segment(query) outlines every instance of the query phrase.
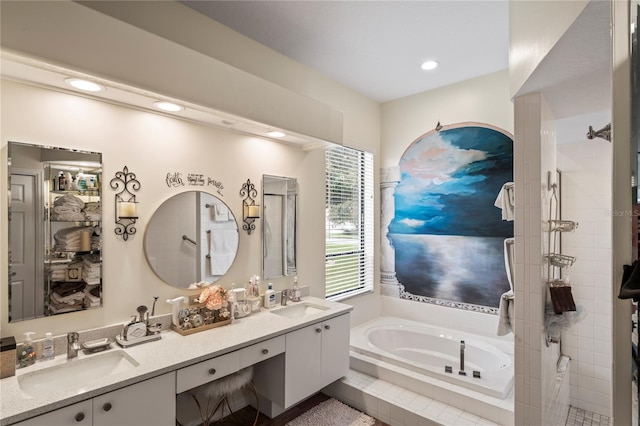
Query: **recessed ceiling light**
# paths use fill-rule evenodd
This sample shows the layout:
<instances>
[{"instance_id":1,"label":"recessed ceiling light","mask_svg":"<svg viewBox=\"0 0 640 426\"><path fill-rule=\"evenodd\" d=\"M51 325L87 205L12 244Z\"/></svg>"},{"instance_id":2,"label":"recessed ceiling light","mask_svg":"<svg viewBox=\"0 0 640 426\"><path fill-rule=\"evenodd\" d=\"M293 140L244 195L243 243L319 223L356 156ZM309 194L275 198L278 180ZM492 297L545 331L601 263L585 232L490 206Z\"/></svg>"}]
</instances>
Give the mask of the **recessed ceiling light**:
<instances>
[{"instance_id":1,"label":"recessed ceiling light","mask_svg":"<svg viewBox=\"0 0 640 426\"><path fill-rule=\"evenodd\" d=\"M90 92L96 92L100 91L105 90L105 87L91 81L74 78L65 78L65 83L77 89Z\"/></svg>"},{"instance_id":2,"label":"recessed ceiling light","mask_svg":"<svg viewBox=\"0 0 640 426\"><path fill-rule=\"evenodd\" d=\"M269 131L267 134L268 136L276 138L280 138L285 136L286 135L282 132L278 131Z\"/></svg>"},{"instance_id":3,"label":"recessed ceiling light","mask_svg":"<svg viewBox=\"0 0 640 426\"><path fill-rule=\"evenodd\" d=\"M421 69L426 70L431 70L435 69L438 65L438 62L430 60L428 61L426 61L421 64Z\"/></svg>"},{"instance_id":4,"label":"recessed ceiling light","mask_svg":"<svg viewBox=\"0 0 640 426\"><path fill-rule=\"evenodd\" d=\"M184 110L184 107L170 102L164 101L160 101L158 102L154 102L154 106L155 106L159 109L170 112L176 112Z\"/></svg>"}]
</instances>

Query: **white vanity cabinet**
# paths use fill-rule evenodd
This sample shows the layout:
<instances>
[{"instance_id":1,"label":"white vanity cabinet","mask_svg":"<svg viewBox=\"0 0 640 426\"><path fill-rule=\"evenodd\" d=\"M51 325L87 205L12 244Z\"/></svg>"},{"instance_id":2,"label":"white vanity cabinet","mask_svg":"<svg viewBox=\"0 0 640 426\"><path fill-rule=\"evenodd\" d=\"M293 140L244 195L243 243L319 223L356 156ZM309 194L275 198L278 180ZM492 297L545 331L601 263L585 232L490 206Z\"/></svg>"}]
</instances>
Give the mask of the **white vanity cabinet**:
<instances>
[{"instance_id":1,"label":"white vanity cabinet","mask_svg":"<svg viewBox=\"0 0 640 426\"><path fill-rule=\"evenodd\" d=\"M175 373L172 372L93 398L93 426L133 425L140 426L146 425L151 426L175 426Z\"/></svg>"},{"instance_id":2,"label":"white vanity cabinet","mask_svg":"<svg viewBox=\"0 0 640 426\"><path fill-rule=\"evenodd\" d=\"M151 379L74 404L24 421L16 424L16 426L70 426L74 425L95 426L133 425L140 426L146 425L150 426L175 425L175 373L168 373L161 376Z\"/></svg>"},{"instance_id":3,"label":"white vanity cabinet","mask_svg":"<svg viewBox=\"0 0 640 426\"><path fill-rule=\"evenodd\" d=\"M36 417L15 424L15 426L69 426L73 425L92 426L92 400L87 400Z\"/></svg>"},{"instance_id":4,"label":"white vanity cabinet","mask_svg":"<svg viewBox=\"0 0 640 426\"><path fill-rule=\"evenodd\" d=\"M286 334L286 341L284 399L284 405L285 409L315 393L334 381L346 375L349 369L349 350L350 314L345 314L303 328Z\"/></svg>"}]
</instances>

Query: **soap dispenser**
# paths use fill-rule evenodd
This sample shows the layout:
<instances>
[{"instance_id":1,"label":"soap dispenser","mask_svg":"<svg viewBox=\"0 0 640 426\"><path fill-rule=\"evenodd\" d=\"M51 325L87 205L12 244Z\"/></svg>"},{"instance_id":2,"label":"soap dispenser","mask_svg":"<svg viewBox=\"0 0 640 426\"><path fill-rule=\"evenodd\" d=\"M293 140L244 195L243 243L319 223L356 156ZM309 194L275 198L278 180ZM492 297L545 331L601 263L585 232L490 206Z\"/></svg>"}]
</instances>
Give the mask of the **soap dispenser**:
<instances>
[{"instance_id":1,"label":"soap dispenser","mask_svg":"<svg viewBox=\"0 0 640 426\"><path fill-rule=\"evenodd\" d=\"M301 290L298 284L298 278L296 275L294 278L294 284L292 290L292 294L291 301L295 302L299 302L301 299Z\"/></svg>"},{"instance_id":2,"label":"soap dispenser","mask_svg":"<svg viewBox=\"0 0 640 426\"><path fill-rule=\"evenodd\" d=\"M22 368L34 364L36 357L36 353L34 345L32 341L31 336L35 332L24 332L25 337L18 352L18 359L19 367Z\"/></svg>"}]
</instances>

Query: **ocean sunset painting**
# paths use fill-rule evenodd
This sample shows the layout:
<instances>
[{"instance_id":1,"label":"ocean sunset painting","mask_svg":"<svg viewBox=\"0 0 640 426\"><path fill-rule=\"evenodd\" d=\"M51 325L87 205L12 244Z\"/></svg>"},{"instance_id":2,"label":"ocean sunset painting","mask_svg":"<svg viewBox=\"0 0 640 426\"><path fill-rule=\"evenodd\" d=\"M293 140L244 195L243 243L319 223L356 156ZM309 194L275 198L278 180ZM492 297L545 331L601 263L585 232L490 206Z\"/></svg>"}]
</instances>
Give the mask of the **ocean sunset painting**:
<instances>
[{"instance_id":1,"label":"ocean sunset painting","mask_svg":"<svg viewBox=\"0 0 640 426\"><path fill-rule=\"evenodd\" d=\"M395 266L397 279L404 289L403 297L426 301L436 300L497 308L501 296L509 287L504 261L503 243L506 238L513 237L513 222L502 221L501 211L493 205L504 183L513 181L513 140L507 133L492 127L467 124L459 127L449 127L423 135L406 150L400 161L401 180L395 191L395 216L390 224L388 237L395 250Z\"/></svg>"}]
</instances>

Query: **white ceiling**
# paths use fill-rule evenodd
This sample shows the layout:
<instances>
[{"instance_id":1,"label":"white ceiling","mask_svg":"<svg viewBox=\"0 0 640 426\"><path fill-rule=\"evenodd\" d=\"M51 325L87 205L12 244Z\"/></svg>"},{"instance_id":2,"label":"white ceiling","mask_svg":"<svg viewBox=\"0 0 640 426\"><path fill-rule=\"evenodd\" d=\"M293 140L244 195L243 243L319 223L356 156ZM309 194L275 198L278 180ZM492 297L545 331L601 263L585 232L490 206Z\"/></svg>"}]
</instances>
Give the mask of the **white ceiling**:
<instances>
[{"instance_id":1,"label":"white ceiling","mask_svg":"<svg viewBox=\"0 0 640 426\"><path fill-rule=\"evenodd\" d=\"M429 0L415 1L212 1L200 0L180 2L245 35L305 65L378 102L384 102L411 95L508 68L508 0L444 1ZM419 68L424 60L436 60L441 65L435 70L426 72Z\"/></svg>"}]
</instances>

